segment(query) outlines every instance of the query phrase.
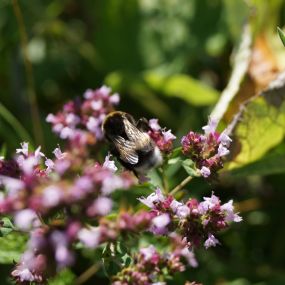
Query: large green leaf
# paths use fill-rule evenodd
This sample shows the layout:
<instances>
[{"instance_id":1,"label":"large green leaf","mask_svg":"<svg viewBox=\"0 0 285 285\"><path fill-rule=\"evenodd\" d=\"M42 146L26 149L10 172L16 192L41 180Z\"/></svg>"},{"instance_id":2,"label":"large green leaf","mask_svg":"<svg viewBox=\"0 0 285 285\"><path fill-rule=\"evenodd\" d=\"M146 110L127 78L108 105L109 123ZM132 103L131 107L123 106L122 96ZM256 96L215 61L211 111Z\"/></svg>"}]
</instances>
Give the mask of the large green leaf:
<instances>
[{"instance_id":1,"label":"large green leaf","mask_svg":"<svg viewBox=\"0 0 285 285\"><path fill-rule=\"evenodd\" d=\"M145 80L150 87L159 92L167 96L180 98L186 102L192 105L197 106L204 106L213 104L218 100L219 94L216 90L197 80L185 74L178 74L170 76L164 76L154 72L146 72L144 78Z\"/></svg>"},{"instance_id":2,"label":"large green leaf","mask_svg":"<svg viewBox=\"0 0 285 285\"><path fill-rule=\"evenodd\" d=\"M4 105L0 103L0 119L3 118L12 128L19 137L23 140L27 140L31 142L32 141L30 136L29 134L18 120Z\"/></svg>"},{"instance_id":3,"label":"large green leaf","mask_svg":"<svg viewBox=\"0 0 285 285\"><path fill-rule=\"evenodd\" d=\"M14 261L18 262L20 257L23 252L24 252L25 248L26 240L26 236L20 233L14 232L10 233L4 237L0 237L0 263L3 264L10 264L14 262Z\"/></svg>"},{"instance_id":4,"label":"large green leaf","mask_svg":"<svg viewBox=\"0 0 285 285\"><path fill-rule=\"evenodd\" d=\"M283 31L282 32L282 28L281 30L278 26L277 28L278 34L281 40L283 45L285 46L285 35Z\"/></svg>"},{"instance_id":5,"label":"large green leaf","mask_svg":"<svg viewBox=\"0 0 285 285\"><path fill-rule=\"evenodd\" d=\"M1 217L0 224L0 237L6 236L8 234L13 231L14 227L12 223L9 218L5 217L3 217L2 219Z\"/></svg>"},{"instance_id":6,"label":"large green leaf","mask_svg":"<svg viewBox=\"0 0 285 285\"><path fill-rule=\"evenodd\" d=\"M51 285L70 285L74 284L75 276L73 272L69 269L64 269L64 270L60 272L57 276L50 280L49 280L48 284Z\"/></svg>"},{"instance_id":7,"label":"large green leaf","mask_svg":"<svg viewBox=\"0 0 285 285\"><path fill-rule=\"evenodd\" d=\"M232 169L244 166L254 162L262 158L270 150L282 142L285 134L285 73L282 73L277 79L270 84L269 88L256 97L252 99L243 107L241 112L235 119L236 123L234 131L234 136L235 138L232 151L233 158L228 166L228 169ZM261 165L258 165L259 169L261 169Z\"/></svg>"},{"instance_id":8,"label":"large green leaf","mask_svg":"<svg viewBox=\"0 0 285 285\"><path fill-rule=\"evenodd\" d=\"M251 175L268 175L272 174L285 173L285 144L282 144L271 150L262 158L252 163L248 164L243 167L234 169L231 171L231 175L239 177Z\"/></svg>"}]
</instances>

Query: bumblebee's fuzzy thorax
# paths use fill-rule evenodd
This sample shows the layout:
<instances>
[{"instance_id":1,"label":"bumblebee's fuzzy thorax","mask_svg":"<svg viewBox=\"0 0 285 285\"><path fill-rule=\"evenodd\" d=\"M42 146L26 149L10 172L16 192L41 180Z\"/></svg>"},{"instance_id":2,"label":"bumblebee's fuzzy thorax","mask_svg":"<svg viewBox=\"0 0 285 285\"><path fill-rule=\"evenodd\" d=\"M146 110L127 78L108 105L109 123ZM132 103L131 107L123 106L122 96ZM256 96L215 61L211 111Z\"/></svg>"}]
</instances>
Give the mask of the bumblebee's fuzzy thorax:
<instances>
[{"instance_id":1,"label":"bumblebee's fuzzy thorax","mask_svg":"<svg viewBox=\"0 0 285 285\"><path fill-rule=\"evenodd\" d=\"M116 156L123 166L130 170L134 171L137 174L143 174L153 167L158 166L162 161L162 157L160 151L148 134L149 125L145 119L140 119L137 123L130 114L118 111L109 114L103 123L102 127L105 138L109 141L112 154Z\"/></svg>"}]
</instances>

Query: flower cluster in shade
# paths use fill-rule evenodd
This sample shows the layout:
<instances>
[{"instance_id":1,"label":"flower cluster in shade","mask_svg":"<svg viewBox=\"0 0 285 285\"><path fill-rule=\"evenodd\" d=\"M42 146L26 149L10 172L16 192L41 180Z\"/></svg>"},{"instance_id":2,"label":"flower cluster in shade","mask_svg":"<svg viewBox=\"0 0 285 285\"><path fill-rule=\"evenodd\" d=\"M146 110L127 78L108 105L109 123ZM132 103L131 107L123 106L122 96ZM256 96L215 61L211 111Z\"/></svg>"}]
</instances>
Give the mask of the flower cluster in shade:
<instances>
[{"instance_id":1,"label":"flower cluster in shade","mask_svg":"<svg viewBox=\"0 0 285 285\"><path fill-rule=\"evenodd\" d=\"M190 199L185 203L179 202L170 195L166 196L163 195L160 189L157 189L156 191L145 198L140 198L141 202L151 209L151 212L154 216L149 230L155 234L160 235L170 235L175 232L181 235L189 248L194 248L203 244L206 249L215 246L220 243L215 236L219 231L228 227L231 222L239 222L243 219L238 214L234 212L233 200L231 200L223 205L219 198L212 193L211 197L204 197L204 201L199 202L195 199Z\"/></svg>"},{"instance_id":2,"label":"flower cluster in shade","mask_svg":"<svg viewBox=\"0 0 285 285\"><path fill-rule=\"evenodd\" d=\"M111 212L113 202L109 195L118 189L128 189L134 182L134 177L128 172L118 172L114 163L108 155L102 164L90 159L82 149L77 149L73 152L62 152L59 147L54 150L55 157L53 160L46 157L38 147L34 152L30 150L27 143L23 143L16 153L15 159L9 161L1 160L0 169L0 214L7 214L12 216L17 229L31 234L27 249L12 274L15 280L20 284L31 282L38 284L43 284L46 278L54 274L63 267L72 265L74 261L74 255L71 249L72 245L84 228L83 224L87 221L91 220L95 221Z\"/></svg>"},{"instance_id":3,"label":"flower cluster in shade","mask_svg":"<svg viewBox=\"0 0 285 285\"><path fill-rule=\"evenodd\" d=\"M173 146L173 142L176 138L177 137L172 134L171 130L166 131L163 127L162 129L158 122L158 119L150 119L148 123L149 123L149 129L148 133L153 140L156 144L160 150L160 151L164 153L168 153L172 150Z\"/></svg>"},{"instance_id":4,"label":"flower cluster in shade","mask_svg":"<svg viewBox=\"0 0 285 285\"><path fill-rule=\"evenodd\" d=\"M163 282L170 278L169 277L178 272L182 272L186 269L183 263L184 256L182 251L178 251L159 253L156 248L152 245L140 249L133 259L134 260L133 264L127 267L122 269L117 275L113 277L112 281L112 285L166 285L167 283ZM185 283L188 284L197 284L195 283Z\"/></svg>"},{"instance_id":5,"label":"flower cluster in shade","mask_svg":"<svg viewBox=\"0 0 285 285\"><path fill-rule=\"evenodd\" d=\"M102 217L98 218L98 225L86 227L78 216L72 216L64 221L54 221L54 224L50 224L49 227L45 226L39 226L34 228L31 232L27 248L20 261L12 272L12 277L20 284L26 284L26 282L34 282L37 284L45 284L48 279L53 276L60 270L65 267L74 265L76 258L75 253L72 246L80 242L83 247L93 251L100 246L110 242L115 242L132 234L134 235L148 228L152 219L152 215L148 212L144 211L138 213L133 214L125 212L120 214L116 219L112 220ZM184 253L185 257L195 259L190 253Z\"/></svg>"},{"instance_id":6,"label":"flower cluster in shade","mask_svg":"<svg viewBox=\"0 0 285 285\"><path fill-rule=\"evenodd\" d=\"M71 212L74 211L72 204L78 204L75 214L82 214L85 216L92 217L106 215L112 209L112 202L107 196L117 189L125 189L132 185L134 181L130 173L126 172L116 173L117 168L109 155L105 158L105 162L101 164L92 160L89 160L80 153L75 154L70 152L62 153L59 147L54 150L55 159L53 160L46 158L39 148L35 151L28 151L28 143L23 143L21 149L17 149L17 155L14 162L17 166L17 177L13 169L11 177L10 175L0 175L0 182L4 188L0 201L0 213L14 213L16 220L26 220L25 224L18 224L24 229L29 229L29 224L28 213L37 212L44 216L63 207L69 207ZM25 218L21 218L21 214L25 214Z\"/></svg>"},{"instance_id":7,"label":"flower cluster in shade","mask_svg":"<svg viewBox=\"0 0 285 285\"><path fill-rule=\"evenodd\" d=\"M73 143L80 144L89 144L93 145L97 140L101 140L103 138L103 134L101 128L102 123L108 113L113 111L114 106L118 104L120 99L119 95L116 93L111 95L111 88L104 86L95 90L88 89L84 94L84 100L79 99L66 103L61 111L56 114L49 114L46 119L46 121L52 124L52 130L62 139L66 139Z\"/></svg>"},{"instance_id":8,"label":"flower cluster in shade","mask_svg":"<svg viewBox=\"0 0 285 285\"><path fill-rule=\"evenodd\" d=\"M181 142L182 146L182 152L186 155L190 157L195 163L196 168L197 168L202 176L206 178L215 177L217 173L223 166L223 157L229 154L229 146L232 140L227 134L227 130L225 130L221 133L216 132L217 122L214 120L210 119L208 125L203 127L204 133L205 134L201 134L191 131L185 136L183 137Z\"/></svg>"}]
</instances>

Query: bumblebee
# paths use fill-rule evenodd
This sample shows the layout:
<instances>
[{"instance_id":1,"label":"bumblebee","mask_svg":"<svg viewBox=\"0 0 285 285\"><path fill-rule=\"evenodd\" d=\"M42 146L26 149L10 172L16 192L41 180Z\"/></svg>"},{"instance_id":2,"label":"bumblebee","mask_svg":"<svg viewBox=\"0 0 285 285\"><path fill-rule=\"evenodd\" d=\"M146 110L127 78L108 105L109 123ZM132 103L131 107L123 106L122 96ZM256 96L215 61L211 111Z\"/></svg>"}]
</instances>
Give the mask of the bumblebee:
<instances>
[{"instance_id":1,"label":"bumblebee","mask_svg":"<svg viewBox=\"0 0 285 285\"><path fill-rule=\"evenodd\" d=\"M162 161L162 157L159 149L151 138L148 133L150 129L148 122L145 118L141 118L136 122L133 116L127 113L119 111L114 111L107 115L102 125L103 133L110 145L110 150L113 155L116 156L120 163L127 169L132 171L137 175L144 174L153 167L160 165Z\"/></svg>"}]
</instances>

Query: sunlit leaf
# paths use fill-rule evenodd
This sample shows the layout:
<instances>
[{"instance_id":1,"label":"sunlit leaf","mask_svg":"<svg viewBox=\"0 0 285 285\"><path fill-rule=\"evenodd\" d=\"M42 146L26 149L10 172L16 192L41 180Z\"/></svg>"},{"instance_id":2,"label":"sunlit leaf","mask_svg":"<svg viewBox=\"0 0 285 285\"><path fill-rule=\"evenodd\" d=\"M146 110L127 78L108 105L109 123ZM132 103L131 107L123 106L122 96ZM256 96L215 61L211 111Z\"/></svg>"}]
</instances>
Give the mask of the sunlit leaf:
<instances>
[{"instance_id":1,"label":"sunlit leaf","mask_svg":"<svg viewBox=\"0 0 285 285\"><path fill-rule=\"evenodd\" d=\"M198 106L202 106L214 104L218 100L219 94L216 90L197 80L185 74L178 74L171 76L165 76L158 74L154 72L147 72L144 77L149 86L158 92L170 97L175 97L179 98L192 105Z\"/></svg>"},{"instance_id":2,"label":"sunlit leaf","mask_svg":"<svg viewBox=\"0 0 285 285\"><path fill-rule=\"evenodd\" d=\"M191 159L187 159L183 161L182 164L183 167L189 176L193 176L191 177L197 176L197 173L195 169L194 168L194 163Z\"/></svg>"},{"instance_id":3,"label":"sunlit leaf","mask_svg":"<svg viewBox=\"0 0 285 285\"><path fill-rule=\"evenodd\" d=\"M2 237L7 235L11 232L12 232L14 227L12 223L9 218L5 217L3 217L0 221L0 237Z\"/></svg>"},{"instance_id":4,"label":"sunlit leaf","mask_svg":"<svg viewBox=\"0 0 285 285\"><path fill-rule=\"evenodd\" d=\"M248 16L249 10L247 6L246 1L240 0L234 0L236 1L228 0L223 0L225 12L225 19L232 37L236 40L238 40L242 32L242 30L244 23Z\"/></svg>"},{"instance_id":5,"label":"sunlit leaf","mask_svg":"<svg viewBox=\"0 0 285 285\"><path fill-rule=\"evenodd\" d=\"M285 35L283 31L278 27L277 28L278 34L284 46L285 46Z\"/></svg>"},{"instance_id":6,"label":"sunlit leaf","mask_svg":"<svg viewBox=\"0 0 285 285\"><path fill-rule=\"evenodd\" d=\"M12 232L10 233L4 237L0 237L0 263L5 264L10 264L16 261L16 262L19 261L21 255L24 251L26 242L26 236L20 233Z\"/></svg>"},{"instance_id":7,"label":"sunlit leaf","mask_svg":"<svg viewBox=\"0 0 285 285\"><path fill-rule=\"evenodd\" d=\"M51 285L70 285L74 284L75 276L73 272L69 269L64 269L55 277L53 279L49 280L48 284Z\"/></svg>"},{"instance_id":8,"label":"sunlit leaf","mask_svg":"<svg viewBox=\"0 0 285 285\"><path fill-rule=\"evenodd\" d=\"M106 85L110 86L114 91L122 93L127 93L142 106L147 110L154 114L161 119L168 120L171 116L171 110L167 104L162 100L153 92L151 90L145 83L139 74L131 74L120 72L112 72L106 76L105 81Z\"/></svg>"},{"instance_id":9,"label":"sunlit leaf","mask_svg":"<svg viewBox=\"0 0 285 285\"><path fill-rule=\"evenodd\" d=\"M253 162L261 158L274 147L281 143L284 137L285 131L285 73L282 73L278 78L270 84L269 88L259 95L251 100L245 105L237 118L237 124L234 132L235 140L232 151L233 159L229 165L229 169L237 168Z\"/></svg>"},{"instance_id":10,"label":"sunlit leaf","mask_svg":"<svg viewBox=\"0 0 285 285\"><path fill-rule=\"evenodd\" d=\"M285 145L283 144L273 149L275 150L270 150L263 158L252 163L248 164L243 167L234 169L231 171L231 175L239 177L243 176L256 175L268 175L272 174L285 173Z\"/></svg>"}]
</instances>

